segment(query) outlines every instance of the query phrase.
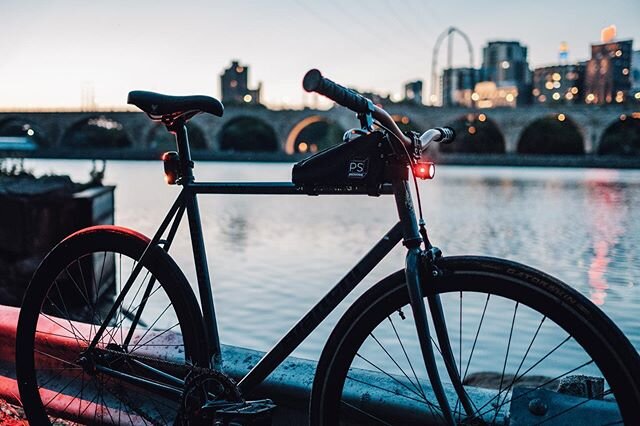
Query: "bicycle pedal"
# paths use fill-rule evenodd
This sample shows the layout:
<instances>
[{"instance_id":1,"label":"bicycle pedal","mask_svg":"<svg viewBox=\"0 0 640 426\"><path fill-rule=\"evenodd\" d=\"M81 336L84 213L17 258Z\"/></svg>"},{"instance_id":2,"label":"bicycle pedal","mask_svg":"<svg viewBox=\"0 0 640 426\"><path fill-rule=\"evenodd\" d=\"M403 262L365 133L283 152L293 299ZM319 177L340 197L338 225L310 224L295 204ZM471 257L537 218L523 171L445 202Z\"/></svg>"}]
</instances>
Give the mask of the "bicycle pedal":
<instances>
[{"instance_id":1,"label":"bicycle pedal","mask_svg":"<svg viewBox=\"0 0 640 426\"><path fill-rule=\"evenodd\" d=\"M270 426L272 423L272 413L276 406L269 398L263 400L249 401L216 410L214 425L217 426Z\"/></svg>"}]
</instances>

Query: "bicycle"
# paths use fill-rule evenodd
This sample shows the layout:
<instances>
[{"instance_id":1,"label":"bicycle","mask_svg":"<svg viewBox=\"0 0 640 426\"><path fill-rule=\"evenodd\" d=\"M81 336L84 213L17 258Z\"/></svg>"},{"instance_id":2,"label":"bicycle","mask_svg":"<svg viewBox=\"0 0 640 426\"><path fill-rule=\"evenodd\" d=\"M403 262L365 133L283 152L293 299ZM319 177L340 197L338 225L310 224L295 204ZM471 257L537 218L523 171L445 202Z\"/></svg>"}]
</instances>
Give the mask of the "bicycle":
<instances>
[{"instance_id":1,"label":"bicycle","mask_svg":"<svg viewBox=\"0 0 640 426\"><path fill-rule=\"evenodd\" d=\"M400 241L406 248L406 266L372 286L350 306L331 333L319 359L310 397L310 423L315 425L393 423L500 424L514 420L513 407L522 404L541 422L587 420L594 422L640 424L640 357L625 336L605 314L575 290L545 273L508 260L476 256L445 257L428 239L416 178L432 178L435 168L422 154L432 142L449 143L455 138L450 128L429 129L423 135L402 133L387 112L367 99L311 70L302 81L306 91L315 91L356 112L361 127L345 133L345 140L294 165L292 182L230 183L198 182L194 177L186 127L187 120L202 112L222 116L223 104L207 96L176 97L141 91L130 92L128 100L176 135L177 151L163 154L166 181L183 187L153 238L119 226L96 226L76 232L59 243L43 260L26 291L19 318L16 347L17 378L24 408L31 424L49 424L55 415L91 423L226 424L244 411L249 420L268 419L273 406L270 400L247 401L256 389ZM237 384L221 371L221 350L197 199L198 194L343 195L394 195L399 220L374 246ZM474 357L488 357L499 341L479 342L483 327L502 327L509 330L503 359L496 360L498 389L474 386L482 374L470 368ZM168 253L186 210L201 302L197 300L183 273ZM563 396L558 406L545 403L547 389L580 373L593 377L588 397ZM410 184L413 179L418 208L416 213Z\"/></svg>"}]
</instances>

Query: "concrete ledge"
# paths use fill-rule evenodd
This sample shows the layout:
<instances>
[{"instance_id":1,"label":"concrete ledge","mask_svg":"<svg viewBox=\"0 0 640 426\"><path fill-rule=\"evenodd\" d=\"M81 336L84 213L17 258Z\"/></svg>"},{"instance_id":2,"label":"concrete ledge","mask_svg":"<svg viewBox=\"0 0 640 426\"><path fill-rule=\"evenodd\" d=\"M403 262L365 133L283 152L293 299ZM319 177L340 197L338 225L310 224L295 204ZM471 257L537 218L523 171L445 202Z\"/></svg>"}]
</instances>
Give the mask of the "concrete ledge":
<instances>
[{"instance_id":1,"label":"concrete ledge","mask_svg":"<svg viewBox=\"0 0 640 426\"><path fill-rule=\"evenodd\" d=\"M409 398L404 390L413 385L404 378L369 370L351 369L349 375L353 380L348 381L343 392L343 402L380 418L391 418L404 425L437 423L441 420L436 411L417 398ZM252 399L270 398L279 406L274 414L274 425L289 424L306 424L308 416L308 404L316 366L316 361L289 357L247 398ZM526 396L510 407L502 407L497 414L489 407L486 412L487 419L496 424L507 424L511 417L527 424L540 418L531 418L529 401L533 398L544 398L549 401L550 412L561 412L559 407L577 405L586 409L589 414L608 421L620 419L615 404L540 390L534 393L526 388L515 387L512 394ZM0 306L0 396L13 403L20 403L15 376L15 349L16 327L19 312L18 308ZM61 363L57 357L65 359L71 350L75 354L82 343L64 330L54 321L45 320L38 325L43 336L39 344L48 348L48 352L56 357L38 356L38 363L54 369ZM257 363L264 353L243 348L223 345L223 371L238 381ZM163 348L159 353L147 348L139 349L138 354L171 361L180 357L179 335L175 333L134 334L133 342L142 338L153 340ZM85 409L90 402L78 402L76 398L70 397L75 391L67 387L70 383L65 382L65 393L57 393L51 406L60 416L79 421L87 420L73 415L73 406L77 413L91 411ZM488 406L497 394L497 390L467 387L467 392L476 407ZM135 400L137 406L145 407L145 391L140 388L124 384L132 387L127 397ZM90 324L75 322L70 326L83 335L90 332ZM585 412L581 408L571 415L570 424L583 423ZM426 380L420 384L428 400L435 401L435 397ZM450 401L457 401L457 396L451 386L445 385L445 391Z\"/></svg>"}]
</instances>

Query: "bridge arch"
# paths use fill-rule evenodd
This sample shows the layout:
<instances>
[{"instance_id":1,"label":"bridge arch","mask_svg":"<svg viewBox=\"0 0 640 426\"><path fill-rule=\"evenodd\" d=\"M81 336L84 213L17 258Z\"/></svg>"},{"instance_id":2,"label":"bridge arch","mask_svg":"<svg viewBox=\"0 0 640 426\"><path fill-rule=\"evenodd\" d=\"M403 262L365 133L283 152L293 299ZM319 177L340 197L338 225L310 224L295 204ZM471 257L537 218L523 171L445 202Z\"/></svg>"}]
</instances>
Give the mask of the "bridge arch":
<instances>
[{"instance_id":1,"label":"bridge arch","mask_svg":"<svg viewBox=\"0 0 640 426\"><path fill-rule=\"evenodd\" d=\"M224 123L218 135L218 144L220 150L229 151L251 151L274 152L278 150L279 146L275 130L271 125L261 118L249 115L241 115L231 119Z\"/></svg>"},{"instance_id":2,"label":"bridge arch","mask_svg":"<svg viewBox=\"0 0 640 426\"><path fill-rule=\"evenodd\" d=\"M311 115L299 121L292 127L287 136L285 144L285 152L288 154L312 152L313 153L329 147L341 142L345 130L336 122L326 117L319 115Z\"/></svg>"},{"instance_id":3,"label":"bridge arch","mask_svg":"<svg viewBox=\"0 0 640 426\"><path fill-rule=\"evenodd\" d=\"M144 138L144 147L154 149L166 151L167 150L176 150L176 145L175 136L167 131L166 127L160 123L155 123L148 131ZM190 148L193 150L205 150L210 149L210 145L203 129L198 125L192 122L188 122L186 126L187 128Z\"/></svg>"},{"instance_id":4,"label":"bridge arch","mask_svg":"<svg viewBox=\"0 0 640 426\"><path fill-rule=\"evenodd\" d=\"M0 120L0 136L23 137L34 143L39 147L49 147L52 143L47 133L36 123L31 120L26 119L20 116L11 116Z\"/></svg>"},{"instance_id":5,"label":"bridge arch","mask_svg":"<svg viewBox=\"0 0 640 426\"><path fill-rule=\"evenodd\" d=\"M521 132L517 145L517 152L527 154L536 154L567 155L584 154L585 150L584 131L569 117L563 113L555 113L541 116L529 122Z\"/></svg>"},{"instance_id":6,"label":"bridge arch","mask_svg":"<svg viewBox=\"0 0 640 426\"><path fill-rule=\"evenodd\" d=\"M506 152L506 147L504 135L494 120L490 118L487 113L470 113L459 117L447 125L453 128L456 134L456 139L454 143L445 145L439 145L440 152L488 154L497 154Z\"/></svg>"},{"instance_id":7,"label":"bridge arch","mask_svg":"<svg viewBox=\"0 0 640 426\"><path fill-rule=\"evenodd\" d=\"M640 156L640 116L621 114L619 118L607 126L600 139L597 152L600 155L627 155Z\"/></svg>"},{"instance_id":8,"label":"bridge arch","mask_svg":"<svg viewBox=\"0 0 640 426\"><path fill-rule=\"evenodd\" d=\"M61 147L109 148L122 148L131 147L133 143L127 132L125 132L123 124L116 120L105 115L94 115L86 116L70 125L64 132L61 139Z\"/></svg>"}]
</instances>

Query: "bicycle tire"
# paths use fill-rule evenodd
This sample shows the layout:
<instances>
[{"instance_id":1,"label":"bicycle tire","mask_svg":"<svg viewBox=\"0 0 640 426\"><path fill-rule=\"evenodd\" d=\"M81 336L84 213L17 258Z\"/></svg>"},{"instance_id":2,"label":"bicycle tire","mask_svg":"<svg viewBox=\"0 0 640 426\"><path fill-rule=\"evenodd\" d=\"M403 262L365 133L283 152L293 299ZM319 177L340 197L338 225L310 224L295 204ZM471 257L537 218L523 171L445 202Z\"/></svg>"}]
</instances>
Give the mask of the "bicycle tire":
<instances>
[{"instance_id":1,"label":"bicycle tire","mask_svg":"<svg viewBox=\"0 0 640 426\"><path fill-rule=\"evenodd\" d=\"M141 272L102 337L97 355L81 355L120 291L133 267L148 245L149 239L134 231L114 226L97 226L80 231L59 243L44 259L35 273L25 294L19 316L16 344L16 372L21 399L30 424L44 425L55 423L58 418L86 423L143 424L173 424L180 402L145 391L102 373L85 360L91 358L94 364L102 363L130 374L148 378L136 362L142 362L165 372L175 369L180 374L187 374L192 365L209 366L202 316L194 294L180 269L164 250L158 246L150 247ZM145 307L133 337L126 351L121 348L138 307L145 301ZM170 352L178 356L159 362L143 359L144 356L167 357ZM163 379L153 376L156 383L163 383ZM96 356L108 361L97 361Z\"/></svg>"},{"instance_id":2,"label":"bicycle tire","mask_svg":"<svg viewBox=\"0 0 640 426\"><path fill-rule=\"evenodd\" d=\"M485 257L458 256L439 259L437 265L444 272L441 277L422 284L424 297L440 294L444 305L448 302L461 306L444 306L445 313L459 314L460 325L448 318L449 336L460 374L465 384L472 378L483 378L480 372L474 376L469 368L475 352L480 350L478 338L484 324L505 325L504 343L509 342L496 367L501 377L498 391L493 390L493 399L486 397L484 407L474 404L484 423L498 423L508 418L510 390L527 378L546 388L556 385L562 377L543 375L539 377L534 371L558 371L559 365L541 366L548 362L564 362L560 351L571 350L580 369L573 371L564 366L559 370L572 375L584 369L591 371L596 365L605 380L605 392L611 390L625 424L640 424L637 408L640 404L640 357L626 337L603 312L575 290L553 277L515 262ZM411 364L411 345L401 340L403 336L412 336L418 346L413 319L392 321L404 305L403 315L411 316L403 269L389 276L364 293L345 313L332 332L321 355L314 380L310 405L310 424L315 425L336 425L347 418L351 423L382 424L425 424L425 415L430 415L437 423L440 418L436 401L423 385L428 383L425 371L418 375L413 369L424 368L419 357ZM383 406L387 403L380 395L418 400L409 402L405 418L399 419L400 411L385 413ZM563 343L544 358L532 363L525 358L545 352L534 347L554 348L557 341L553 340L558 332L568 335ZM557 419L559 415L576 415L576 410L554 411L550 409L539 417L540 422ZM464 420L461 404L449 394L449 402L458 423ZM529 331L518 334L514 332L519 307ZM464 329L463 316L473 310L481 320ZM509 345L514 355L518 340L524 340L517 350L523 360L509 360ZM449 378L440 360L438 366L443 382ZM468 305L469 296L485 302L482 310L482 304ZM379 359L372 361L363 354L368 348ZM495 350L497 338L489 336L489 350ZM506 301L516 307L511 310L500 309ZM462 340L462 335L475 337L472 344ZM404 334L399 325L406 325L413 330ZM384 334L383 325L393 329L393 333ZM497 309L488 310L488 304L497 302ZM525 351L526 340L517 336L532 338ZM580 359L575 348L586 351ZM593 421L588 417L583 417L578 423ZM519 364L514 375L506 373ZM583 361L589 357L592 363L582 365ZM391 343L386 349L379 341ZM550 329L550 321L560 328ZM497 318L503 312L507 321ZM388 360L396 355L395 364ZM389 389L383 389L384 384L390 384ZM431 335L436 336L431 324ZM465 386L470 394L474 390ZM363 368L369 371L361 375Z\"/></svg>"}]
</instances>

